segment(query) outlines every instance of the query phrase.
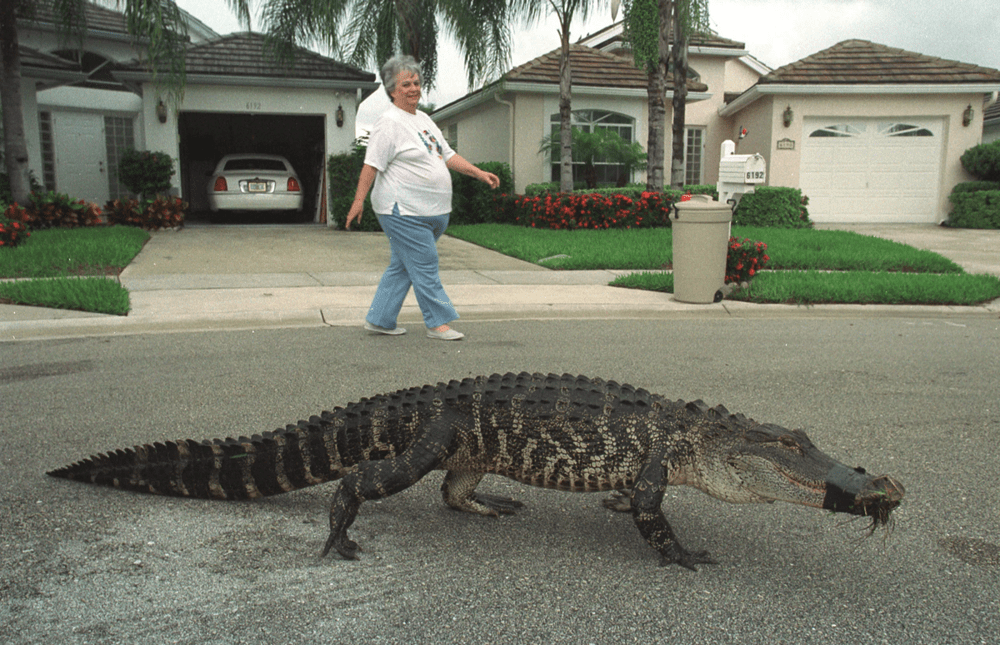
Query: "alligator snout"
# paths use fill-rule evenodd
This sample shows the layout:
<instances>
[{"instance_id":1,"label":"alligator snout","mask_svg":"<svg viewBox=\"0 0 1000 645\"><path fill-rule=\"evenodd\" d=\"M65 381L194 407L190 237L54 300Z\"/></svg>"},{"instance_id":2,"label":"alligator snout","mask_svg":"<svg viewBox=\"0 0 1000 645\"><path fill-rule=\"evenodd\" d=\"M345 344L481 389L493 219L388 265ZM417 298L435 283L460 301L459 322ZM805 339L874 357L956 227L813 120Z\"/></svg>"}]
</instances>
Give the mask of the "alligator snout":
<instances>
[{"instance_id":1,"label":"alligator snout","mask_svg":"<svg viewBox=\"0 0 1000 645\"><path fill-rule=\"evenodd\" d=\"M826 494L822 508L834 511L871 517L875 526L887 524L891 512L899 505L905 493L903 486L895 479L887 475L872 477L861 468L853 469L838 465L830 470L826 479Z\"/></svg>"}]
</instances>

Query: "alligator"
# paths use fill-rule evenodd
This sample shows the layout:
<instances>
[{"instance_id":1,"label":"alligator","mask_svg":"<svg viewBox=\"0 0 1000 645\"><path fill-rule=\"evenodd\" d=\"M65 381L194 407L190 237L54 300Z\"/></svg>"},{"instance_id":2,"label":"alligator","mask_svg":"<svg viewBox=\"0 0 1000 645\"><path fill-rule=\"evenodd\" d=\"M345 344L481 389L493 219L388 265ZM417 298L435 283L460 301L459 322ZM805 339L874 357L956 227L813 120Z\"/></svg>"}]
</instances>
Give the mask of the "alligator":
<instances>
[{"instance_id":1,"label":"alligator","mask_svg":"<svg viewBox=\"0 0 1000 645\"><path fill-rule=\"evenodd\" d=\"M47 473L51 476L155 494L230 500L255 499L340 479L329 513L330 532L320 557L335 549L344 559L356 559L360 547L346 535L364 501L380 499L407 489L432 470L447 471L441 488L445 504L455 509L488 516L513 514L522 503L475 491L484 474L495 474L538 487L581 492L616 491L618 496L604 501L609 508L629 511L640 534L660 555L660 564L675 563L688 568L714 562L705 551L688 551L681 546L660 508L667 485L688 485L726 502L743 503L782 501L870 518L872 531L890 524L890 513L899 505L905 490L897 480L843 465L820 451L802 431L759 422L701 402L673 401L630 385L573 375L507 373L427 385L366 398L278 430L247 438L156 443L101 454Z\"/></svg>"}]
</instances>

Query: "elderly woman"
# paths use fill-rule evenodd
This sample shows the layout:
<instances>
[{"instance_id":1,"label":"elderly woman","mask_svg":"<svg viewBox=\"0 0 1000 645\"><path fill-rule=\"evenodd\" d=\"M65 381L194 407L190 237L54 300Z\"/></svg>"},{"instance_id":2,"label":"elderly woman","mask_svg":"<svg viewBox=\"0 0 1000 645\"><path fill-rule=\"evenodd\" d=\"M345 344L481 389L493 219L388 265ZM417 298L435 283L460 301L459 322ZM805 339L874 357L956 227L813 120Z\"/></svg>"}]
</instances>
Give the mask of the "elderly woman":
<instances>
[{"instance_id":1,"label":"elderly woman","mask_svg":"<svg viewBox=\"0 0 1000 645\"><path fill-rule=\"evenodd\" d=\"M374 333L396 335L406 333L395 322L411 284L423 315L429 339L458 340L465 336L447 325L459 317L440 282L436 242L447 227L451 210L452 187L449 169L474 177L495 189L500 183L497 175L480 170L456 153L445 140L440 130L426 114L417 110L421 94L421 68L412 56L395 56L382 65L381 77L392 104L373 126L354 201L348 213L346 227L361 218L364 199L371 188L373 208L390 243L392 259L381 280L366 318L365 329Z\"/></svg>"}]
</instances>

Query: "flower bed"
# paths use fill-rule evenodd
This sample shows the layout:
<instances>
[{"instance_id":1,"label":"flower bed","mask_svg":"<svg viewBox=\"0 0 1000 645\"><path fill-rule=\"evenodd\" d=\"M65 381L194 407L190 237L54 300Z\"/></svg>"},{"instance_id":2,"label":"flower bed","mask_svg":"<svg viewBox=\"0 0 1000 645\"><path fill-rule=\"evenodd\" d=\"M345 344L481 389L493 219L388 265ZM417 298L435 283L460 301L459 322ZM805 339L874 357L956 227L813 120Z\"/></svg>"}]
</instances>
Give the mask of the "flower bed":
<instances>
[{"instance_id":1,"label":"flower bed","mask_svg":"<svg viewBox=\"0 0 1000 645\"><path fill-rule=\"evenodd\" d=\"M658 192L643 192L637 200L621 194L606 195L596 194L559 193L533 196L519 196L513 200L513 223L536 228L559 229L583 229L598 230L614 228L623 229L670 226L669 214L672 203L669 198Z\"/></svg>"},{"instance_id":2,"label":"flower bed","mask_svg":"<svg viewBox=\"0 0 1000 645\"><path fill-rule=\"evenodd\" d=\"M766 266L770 259L766 252L767 246L764 242L756 241L746 238L741 240L735 237L730 237L728 247L725 283L732 283L739 285L750 282L753 277Z\"/></svg>"}]
</instances>

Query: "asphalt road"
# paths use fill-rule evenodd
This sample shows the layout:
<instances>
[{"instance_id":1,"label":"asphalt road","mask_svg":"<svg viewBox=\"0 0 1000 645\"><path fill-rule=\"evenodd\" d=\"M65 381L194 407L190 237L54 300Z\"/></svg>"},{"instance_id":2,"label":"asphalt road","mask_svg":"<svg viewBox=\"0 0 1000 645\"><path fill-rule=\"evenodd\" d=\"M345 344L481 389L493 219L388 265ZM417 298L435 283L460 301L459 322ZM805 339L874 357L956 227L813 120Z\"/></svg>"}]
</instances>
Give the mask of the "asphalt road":
<instances>
[{"instance_id":1,"label":"asphalt road","mask_svg":"<svg viewBox=\"0 0 1000 645\"><path fill-rule=\"evenodd\" d=\"M661 319L463 323L469 340L448 344L413 335L375 338L349 328L162 334L0 344L0 640L4 643L410 643L906 643L996 643L1000 629L1000 530L997 446L1000 431L1000 322L987 316L866 317L850 314L822 317L805 310L799 319ZM719 563L693 572L674 566L661 568L627 515L606 512L598 496L543 491L492 477L482 490L516 497L527 504L518 515L497 520L453 512L440 502L438 472L397 496L364 506L351 534L364 548L360 561L319 560L334 484L247 504L145 496L48 478L45 471L109 449L165 439L229 436L265 431L369 394L474 374L523 370L579 373L626 382L675 398L700 398L763 421L804 428L819 447L850 465L894 475L908 491L892 533L864 539L866 522L792 505L728 505L688 488L670 489L664 511L687 549L708 549Z\"/></svg>"}]
</instances>

